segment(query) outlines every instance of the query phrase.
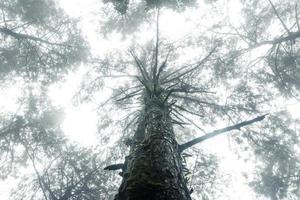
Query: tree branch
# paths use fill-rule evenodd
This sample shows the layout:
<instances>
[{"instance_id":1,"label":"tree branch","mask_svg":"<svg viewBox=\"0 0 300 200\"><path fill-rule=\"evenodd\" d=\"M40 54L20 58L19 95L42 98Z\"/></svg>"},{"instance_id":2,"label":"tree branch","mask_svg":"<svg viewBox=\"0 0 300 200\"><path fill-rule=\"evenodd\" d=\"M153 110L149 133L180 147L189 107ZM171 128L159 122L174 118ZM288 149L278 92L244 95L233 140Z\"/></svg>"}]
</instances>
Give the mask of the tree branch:
<instances>
[{"instance_id":1,"label":"tree branch","mask_svg":"<svg viewBox=\"0 0 300 200\"><path fill-rule=\"evenodd\" d=\"M232 130L240 130L241 127L246 126L259 121L263 120L267 114L260 116L255 118L251 120L240 122L242 123L235 124L235 125L220 129L214 131L203 136L201 136L190 141L181 145L179 145L179 151L181 152L190 147L203 141L211 138L226 132L228 132Z\"/></svg>"},{"instance_id":2,"label":"tree branch","mask_svg":"<svg viewBox=\"0 0 300 200\"><path fill-rule=\"evenodd\" d=\"M169 51L164 61L163 62L160 66L158 70L158 71L156 78L157 83L158 82L161 72L164 70L167 64L168 59L170 52L171 51Z\"/></svg>"},{"instance_id":3,"label":"tree branch","mask_svg":"<svg viewBox=\"0 0 300 200\"><path fill-rule=\"evenodd\" d=\"M156 78L156 77L158 62L159 46L159 7L157 10L157 14L156 29L156 39L155 54L155 63L153 67L153 73L152 77L155 82Z\"/></svg>"},{"instance_id":4,"label":"tree branch","mask_svg":"<svg viewBox=\"0 0 300 200\"><path fill-rule=\"evenodd\" d=\"M298 32L290 32L288 36L284 37L280 37L271 41L266 41L259 43L258 42L258 46L264 45L267 44L271 44L275 45L283 42L289 41L293 41L298 38L300 37L300 31L296 31Z\"/></svg>"},{"instance_id":5,"label":"tree branch","mask_svg":"<svg viewBox=\"0 0 300 200\"><path fill-rule=\"evenodd\" d=\"M33 36L25 34L19 33L17 33L5 27L0 27L0 33L2 33L6 35L8 35L16 39L25 39L34 41L43 43L51 45L65 46L67 46L62 43L58 43L50 42L46 40Z\"/></svg>"},{"instance_id":6,"label":"tree branch","mask_svg":"<svg viewBox=\"0 0 300 200\"><path fill-rule=\"evenodd\" d=\"M120 164L116 164L110 165L104 168L104 170L116 170L123 169L124 165L123 163L118 163Z\"/></svg>"},{"instance_id":7,"label":"tree branch","mask_svg":"<svg viewBox=\"0 0 300 200\"><path fill-rule=\"evenodd\" d=\"M199 62L196 66L191 68L184 72L168 80L166 80L162 82L163 84L171 82L175 80L177 80L181 77L186 75L192 72L198 68L200 66L205 63L208 59L214 52L216 50L217 46L215 46L208 54L208 55Z\"/></svg>"},{"instance_id":8,"label":"tree branch","mask_svg":"<svg viewBox=\"0 0 300 200\"><path fill-rule=\"evenodd\" d=\"M147 71L144 66L143 64L135 54L134 52L130 50L129 52L134 59L139 70L142 76L145 81L149 80L149 75L148 77Z\"/></svg>"},{"instance_id":9,"label":"tree branch","mask_svg":"<svg viewBox=\"0 0 300 200\"><path fill-rule=\"evenodd\" d=\"M174 113L175 112L181 116L192 124L201 131L205 132L204 131L204 130L190 119L182 114L176 110L174 108L173 112L174 110L173 115Z\"/></svg>"},{"instance_id":10,"label":"tree branch","mask_svg":"<svg viewBox=\"0 0 300 200\"><path fill-rule=\"evenodd\" d=\"M181 106L175 105L173 106L181 110L190 114L195 115L202 118L203 117L205 116L202 114L200 114L196 112L194 112L183 107Z\"/></svg>"},{"instance_id":11,"label":"tree branch","mask_svg":"<svg viewBox=\"0 0 300 200\"><path fill-rule=\"evenodd\" d=\"M140 89L137 90L127 94L125 94L125 96L121 98L115 100L118 101L122 101L126 99L128 99L137 95L139 95L139 92L142 90Z\"/></svg>"},{"instance_id":12,"label":"tree branch","mask_svg":"<svg viewBox=\"0 0 300 200\"><path fill-rule=\"evenodd\" d=\"M298 31L300 31L300 27L299 23L298 14L297 4L296 3L295 10L295 14L297 27Z\"/></svg>"},{"instance_id":13,"label":"tree branch","mask_svg":"<svg viewBox=\"0 0 300 200\"><path fill-rule=\"evenodd\" d=\"M272 8L274 11L277 17L280 21L287 33L290 34L290 31L289 30L279 15L279 14L276 9L274 5L271 0L268 0L272 7Z\"/></svg>"}]
</instances>

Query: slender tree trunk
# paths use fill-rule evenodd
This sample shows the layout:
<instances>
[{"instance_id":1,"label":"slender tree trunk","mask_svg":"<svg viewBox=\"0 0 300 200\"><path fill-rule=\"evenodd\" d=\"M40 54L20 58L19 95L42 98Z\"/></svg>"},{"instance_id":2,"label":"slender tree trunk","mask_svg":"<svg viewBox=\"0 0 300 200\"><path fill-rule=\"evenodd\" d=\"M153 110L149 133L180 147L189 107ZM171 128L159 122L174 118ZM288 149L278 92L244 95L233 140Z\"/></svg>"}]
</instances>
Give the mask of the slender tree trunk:
<instances>
[{"instance_id":1,"label":"slender tree trunk","mask_svg":"<svg viewBox=\"0 0 300 200\"><path fill-rule=\"evenodd\" d=\"M130 155L126 157L126 159L123 170L123 180L118 193L115 198L115 200L191 200L190 194L187 188L183 173L183 168L182 161L173 130L171 117L169 116L170 110L170 106L162 99L166 96L160 93L156 94L153 92L145 92L144 105L144 114L133 139L130 151Z\"/></svg>"}]
</instances>

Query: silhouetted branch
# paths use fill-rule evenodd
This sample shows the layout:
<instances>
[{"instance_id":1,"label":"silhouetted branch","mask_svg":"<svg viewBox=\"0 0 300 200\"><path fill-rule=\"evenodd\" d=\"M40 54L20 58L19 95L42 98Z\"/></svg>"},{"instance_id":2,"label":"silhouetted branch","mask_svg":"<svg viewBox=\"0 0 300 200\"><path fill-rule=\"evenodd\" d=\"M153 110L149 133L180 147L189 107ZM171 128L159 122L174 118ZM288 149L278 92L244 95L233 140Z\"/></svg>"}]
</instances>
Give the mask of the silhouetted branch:
<instances>
[{"instance_id":1,"label":"silhouetted branch","mask_svg":"<svg viewBox=\"0 0 300 200\"><path fill-rule=\"evenodd\" d=\"M145 81L143 80L138 76L136 76L136 77L141 84L149 91L150 91L150 89Z\"/></svg>"},{"instance_id":2,"label":"silhouetted branch","mask_svg":"<svg viewBox=\"0 0 300 200\"><path fill-rule=\"evenodd\" d=\"M188 123L185 123L178 115L173 112L171 114L175 116L173 117L175 117L179 120L181 121L178 121L173 119L172 118L173 122L171 122L179 125L184 128L183 124L184 125L188 125Z\"/></svg>"},{"instance_id":3,"label":"silhouetted branch","mask_svg":"<svg viewBox=\"0 0 300 200\"><path fill-rule=\"evenodd\" d=\"M232 130L240 130L241 127L246 126L259 121L263 120L267 114L260 116L253 119L252 120L244 121L235 125L231 126L221 129L216 130L203 136L201 136L190 141L181 145L179 145L179 151L181 152L190 147L203 141L211 138L226 132L228 132Z\"/></svg>"},{"instance_id":4,"label":"silhouetted branch","mask_svg":"<svg viewBox=\"0 0 300 200\"><path fill-rule=\"evenodd\" d=\"M290 33L290 31L289 30L279 15L279 14L276 9L274 5L271 0L268 0L272 7L277 17L280 21L284 28L287 32L289 35Z\"/></svg>"},{"instance_id":5,"label":"silhouetted branch","mask_svg":"<svg viewBox=\"0 0 300 200\"><path fill-rule=\"evenodd\" d=\"M175 112L179 115L181 116L192 124L197 128L203 132L205 131L199 126L195 123L194 124L193 120L190 119L182 114L176 110L173 111Z\"/></svg>"},{"instance_id":6,"label":"silhouetted branch","mask_svg":"<svg viewBox=\"0 0 300 200\"><path fill-rule=\"evenodd\" d=\"M295 6L295 15L297 27L298 31L300 31L300 28L298 15L297 3Z\"/></svg>"},{"instance_id":7,"label":"silhouetted branch","mask_svg":"<svg viewBox=\"0 0 300 200\"><path fill-rule=\"evenodd\" d=\"M168 80L166 80L162 83L164 84L165 83L171 82L175 80L177 80L181 77L186 75L192 72L198 68L200 66L206 62L208 58L212 55L215 50L216 50L217 46L215 46L209 53L206 57L201 60L197 65L196 63L196 66L191 68L184 72Z\"/></svg>"},{"instance_id":8,"label":"silhouetted branch","mask_svg":"<svg viewBox=\"0 0 300 200\"><path fill-rule=\"evenodd\" d=\"M123 94L125 94L125 92L129 90L136 89L136 88L140 88L143 86L139 85L135 85L137 86L134 86L130 88L126 89L126 91L124 91L125 90L121 90L121 92L114 95L105 100L105 101L98 106L98 108L100 108L107 104L109 102L113 100L119 96Z\"/></svg>"},{"instance_id":9,"label":"silhouetted branch","mask_svg":"<svg viewBox=\"0 0 300 200\"><path fill-rule=\"evenodd\" d=\"M144 66L137 56L135 54L133 51L129 51L131 55L134 59L138 68L141 73L141 76L142 74L144 80L149 80L149 77L146 70Z\"/></svg>"},{"instance_id":10,"label":"silhouetted branch","mask_svg":"<svg viewBox=\"0 0 300 200\"><path fill-rule=\"evenodd\" d=\"M233 110L234 109L238 109L244 111L251 112L256 111L252 109L254 108L248 108L244 107L241 105L223 105L211 102L209 102L196 98L198 97L192 96L186 96L175 94L171 94L172 97L180 99L185 100L201 105L203 108L203 104L204 105L220 109L229 109Z\"/></svg>"},{"instance_id":11,"label":"silhouetted branch","mask_svg":"<svg viewBox=\"0 0 300 200\"><path fill-rule=\"evenodd\" d=\"M123 131L125 132L135 121L135 119L136 121L139 116L139 114L136 114L127 124ZM127 119L130 118L131 115L136 113L136 111L133 112L126 116Z\"/></svg>"},{"instance_id":12,"label":"silhouetted branch","mask_svg":"<svg viewBox=\"0 0 300 200\"><path fill-rule=\"evenodd\" d=\"M181 110L190 114L195 115L199 117L204 117L204 115L202 114L200 114L196 112L194 112L184 108L184 107L176 105L173 106Z\"/></svg>"},{"instance_id":13,"label":"silhouetted branch","mask_svg":"<svg viewBox=\"0 0 300 200\"><path fill-rule=\"evenodd\" d=\"M127 94L125 94L125 96L116 100L117 101L122 101L126 99L128 99L135 96L141 94L139 92L142 90L140 89L137 90Z\"/></svg>"},{"instance_id":14,"label":"silhouetted branch","mask_svg":"<svg viewBox=\"0 0 300 200\"><path fill-rule=\"evenodd\" d=\"M110 165L104 168L104 170L116 170L123 169L124 165L123 163L118 163L120 164L116 164Z\"/></svg>"},{"instance_id":15,"label":"silhouetted branch","mask_svg":"<svg viewBox=\"0 0 300 200\"><path fill-rule=\"evenodd\" d=\"M175 124L176 124L182 127L183 128L185 127L182 125L190 125L188 123L182 122L172 119L172 123Z\"/></svg>"},{"instance_id":16,"label":"silhouetted branch","mask_svg":"<svg viewBox=\"0 0 300 200\"><path fill-rule=\"evenodd\" d=\"M165 104L163 103L167 102L168 99L173 91L173 89L171 89L171 91L170 89L164 99L162 104Z\"/></svg>"},{"instance_id":17,"label":"silhouetted branch","mask_svg":"<svg viewBox=\"0 0 300 200\"><path fill-rule=\"evenodd\" d=\"M282 37L280 37L276 39L270 41L266 41L259 43L256 45L254 46L256 47L261 46L267 44L271 44L275 45L283 42L289 41L293 41L298 38L300 37L300 31L296 31L298 32L290 32L288 36Z\"/></svg>"},{"instance_id":18,"label":"silhouetted branch","mask_svg":"<svg viewBox=\"0 0 300 200\"><path fill-rule=\"evenodd\" d=\"M157 71L158 62L159 46L159 7L157 10L157 14L156 29L156 39L155 54L155 62L153 68L153 81L157 82L156 81Z\"/></svg>"},{"instance_id":19,"label":"silhouetted branch","mask_svg":"<svg viewBox=\"0 0 300 200\"><path fill-rule=\"evenodd\" d=\"M34 41L43 43L51 45L65 46L67 46L62 43L58 43L50 42L46 40L33 36L25 34L19 33L17 33L5 27L0 27L0 32L6 35L8 35L15 38L16 39L25 39Z\"/></svg>"},{"instance_id":20,"label":"silhouetted branch","mask_svg":"<svg viewBox=\"0 0 300 200\"><path fill-rule=\"evenodd\" d=\"M157 76L156 77L156 81L158 81L161 73L165 68L166 67L166 63L167 63L170 52L171 51L169 51L165 59L161 65L160 66L158 70Z\"/></svg>"},{"instance_id":21,"label":"silhouetted branch","mask_svg":"<svg viewBox=\"0 0 300 200\"><path fill-rule=\"evenodd\" d=\"M300 38L300 29L298 31L292 32L288 32L290 33L286 36L283 36L284 34L278 37L273 39L274 40L269 40L258 42L246 48L242 49L239 50L240 53L238 54L240 55L256 48L258 48L264 45L272 45L274 46L280 44L284 42L291 41L295 41L296 39Z\"/></svg>"},{"instance_id":22,"label":"silhouetted branch","mask_svg":"<svg viewBox=\"0 0 300 200\"><path fill-rule=\"evenodd\" d=\"M174 88L173 91L173 92L182 93L191 93L189 94L198 93L205 93L210 94L208 93L215 94L215 92L205 91L207 90L195 89L197 88L193 89L178 88Z\"/></svg>"},{"instance_id":23,"label":"silhouetted branch","mask_svg":"<svg viewBox=\"0 0 300 200\"><path fill-rule=\"evenodd\" d=\"M171 94L173 95L171 96L176 98L185 100L195 103L202 105L207 105L215 107L226 107L226 105L221 105L214 103L205 101L197 98L198 97L192 96L186 96L175 94Z\"/></svg>"}]
</instances>

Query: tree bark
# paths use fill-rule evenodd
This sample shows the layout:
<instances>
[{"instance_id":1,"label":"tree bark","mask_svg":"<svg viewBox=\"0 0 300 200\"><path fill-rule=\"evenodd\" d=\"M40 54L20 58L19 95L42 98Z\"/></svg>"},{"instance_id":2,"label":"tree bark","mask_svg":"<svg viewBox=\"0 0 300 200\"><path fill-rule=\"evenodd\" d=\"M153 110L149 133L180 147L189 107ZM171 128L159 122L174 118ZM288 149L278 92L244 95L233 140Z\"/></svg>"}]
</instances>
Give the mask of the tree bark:
<instances>
[{"instance_id":1,"label":"tree bark","mask_svg":"<svg viewBox=\"0 0 300 200\"><path fill-rule=\"evenodd\" d=\"M115 197L115 200L192 200L184 178L182 161L178 147L179 147L174 134L171 117L169 115L170 111L170 107L164 99L165 94L163 94L147 91L149 92L145 92L144 105L144 115L133 139L133 143L130 150L130 155L126 157L123 172L123 179L118 193Z\"/></svg>"}]
</instances>

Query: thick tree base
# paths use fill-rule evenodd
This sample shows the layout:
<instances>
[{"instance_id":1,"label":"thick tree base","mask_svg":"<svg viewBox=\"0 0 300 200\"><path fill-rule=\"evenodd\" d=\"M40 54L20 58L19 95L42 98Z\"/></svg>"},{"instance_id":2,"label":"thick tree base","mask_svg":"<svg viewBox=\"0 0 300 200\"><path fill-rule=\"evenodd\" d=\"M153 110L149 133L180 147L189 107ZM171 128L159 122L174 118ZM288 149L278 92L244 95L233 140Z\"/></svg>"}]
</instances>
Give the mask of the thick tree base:
<instances>
[{"instance_id":1,"label":"thick tree base","mask_svg":"<svg viewBox=\"0 0 300 200\"><path fill-rule=\"evenodd\" d=\"M117 196L116 194L115 200L191 200L182 172L181 158L178 152L178 145L174 138L161 135L153 135L136 147L133 153L127 157L126 166L123 176L123 180Z\"/></svg>"}]
</instances>

